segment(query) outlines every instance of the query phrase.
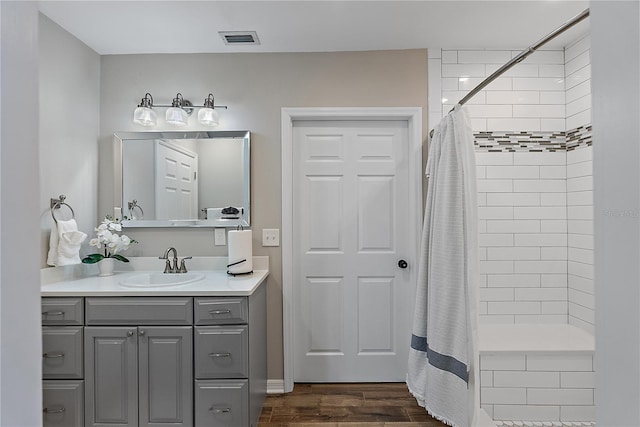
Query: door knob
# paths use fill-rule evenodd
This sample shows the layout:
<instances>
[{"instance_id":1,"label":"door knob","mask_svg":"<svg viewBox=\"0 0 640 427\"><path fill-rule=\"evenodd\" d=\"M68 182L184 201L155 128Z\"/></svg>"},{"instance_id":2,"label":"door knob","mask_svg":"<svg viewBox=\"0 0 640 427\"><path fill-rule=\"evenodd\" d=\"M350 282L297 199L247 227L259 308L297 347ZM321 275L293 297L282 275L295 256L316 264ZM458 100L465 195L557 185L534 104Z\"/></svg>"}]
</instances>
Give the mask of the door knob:
<instances>
[{"instance_id":1,"label":"door knob","mask_svg":"<svg viewBox=\"0 0 640 427\"><path fill-rule=\"evenodd\" d=\"M405 269L409 266L408 265L407 261L403 260L399 260L398 263L398 267L402 269Z\"/></svg>"}]
</instances>

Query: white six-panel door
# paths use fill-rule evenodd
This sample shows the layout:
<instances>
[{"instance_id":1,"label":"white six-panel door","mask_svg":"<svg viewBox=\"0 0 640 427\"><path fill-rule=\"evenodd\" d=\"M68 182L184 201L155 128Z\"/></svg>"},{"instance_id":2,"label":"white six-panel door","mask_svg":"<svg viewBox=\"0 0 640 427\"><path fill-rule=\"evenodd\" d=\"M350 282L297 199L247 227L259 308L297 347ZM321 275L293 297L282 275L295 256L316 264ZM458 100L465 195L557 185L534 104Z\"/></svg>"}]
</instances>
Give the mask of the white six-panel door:
<instances>
[{"instance_id":1,"label":"white six-panel door","mask_svg":"<svg viewBox=\"0 0 640 427\"><path fill-rule=\"evenodd\" d=\"M156 219L198 219L197 207L198 199L197 172L198 168L198 154L182 147L176 146L167 141L157 140L155 146Z\"/></svg>"},{"instance_id":2,"label":"white six-panel door","mask_svg":"<svg viewBox=\"0 0 640 427\"><path fill-rule=\"evenodd\" d=\"M404 120L379 121L294 121L293 126L293 296L294 381L299 382L336 382L405 381L413 309L415 246L415 213L409 212L409 163L408 122ZM400 259L408 262L409 268L403 269L398 266Z\"/></svg>"}]
</instances>

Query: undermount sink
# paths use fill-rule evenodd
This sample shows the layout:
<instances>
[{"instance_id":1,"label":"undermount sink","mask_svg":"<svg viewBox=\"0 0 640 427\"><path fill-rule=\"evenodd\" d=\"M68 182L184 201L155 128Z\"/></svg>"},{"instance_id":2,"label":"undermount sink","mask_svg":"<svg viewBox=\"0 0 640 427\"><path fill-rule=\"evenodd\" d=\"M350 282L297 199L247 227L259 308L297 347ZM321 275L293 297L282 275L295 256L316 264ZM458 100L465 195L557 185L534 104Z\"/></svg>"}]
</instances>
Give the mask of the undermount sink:
<instances>
[{"instance_id":1,"label":"undermount sink","mask_svg":"<svg viewBox=\"0 0 640 427\"><path fill-rule=\"evenodd\" d=\"M152 273L145 273L135 274L120 281L120 285L127 287L157 287L182 285L198 281L203 279L205 275L201 273L168 273L154 272Z\"/></svg>"}]
</instances>

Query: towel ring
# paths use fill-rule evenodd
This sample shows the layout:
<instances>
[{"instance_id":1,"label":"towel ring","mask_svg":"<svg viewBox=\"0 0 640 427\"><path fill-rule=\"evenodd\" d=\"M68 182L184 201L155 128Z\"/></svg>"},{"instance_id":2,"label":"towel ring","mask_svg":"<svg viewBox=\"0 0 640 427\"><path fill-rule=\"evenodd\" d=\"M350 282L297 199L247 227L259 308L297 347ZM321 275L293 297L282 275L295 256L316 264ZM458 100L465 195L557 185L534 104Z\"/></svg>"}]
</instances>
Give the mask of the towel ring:
<instances>
[{"instance_id":1,"label":"towel ring","mask_svg":"<svg viewBox=\"0 0 640 427\"><path fill-rule=\"evenodd\" d=\"M132 202L128 202L128 206L129 212L131 219L143 219L144 217L144 212L140 205L137 204L137 200L133 198ZM134 218L134 210L137 208L140 212L140 217L138 218Z\"/></svg>"},{"instance_id":2,"label":"towel ring","mask_svg":"<svg viewBox=\"0 0 640 427\"><path fill-rule=\"evenodd\" d=\"M60 208L64 205L64 206L68 207L71 212L72 218L70 219L75 219L75 214L73 209L69 204L65 203L66 196L62 195L60 195L58 199L51 198L50 201L50 209L53 220L57 223L58 221L54 214L55 209L59 209Z\"/></svg>"}]
</instances>

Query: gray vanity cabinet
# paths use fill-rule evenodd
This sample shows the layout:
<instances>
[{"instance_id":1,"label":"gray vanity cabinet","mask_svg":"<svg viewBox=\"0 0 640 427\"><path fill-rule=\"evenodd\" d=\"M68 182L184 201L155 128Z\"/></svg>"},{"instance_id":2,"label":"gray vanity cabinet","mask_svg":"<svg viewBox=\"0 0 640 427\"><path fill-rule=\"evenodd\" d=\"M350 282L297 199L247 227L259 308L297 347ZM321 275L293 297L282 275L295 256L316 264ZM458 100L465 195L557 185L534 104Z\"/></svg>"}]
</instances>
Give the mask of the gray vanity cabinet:
<instances>
[{"instance_id":1,"label":"gray vanity cabinet","mask_svg":"<svg viewBox=\"0 0 640 427\"><path fill-rule=\"evenodd\" d=\"M207 426L234 427L256 427L266 393L266 283L262 283L250 296L157 296L113 297L109 296L59 297L45 297L42 301L43 349L43 427L203 427Z\"/></svg>"},{"instance_id":2,"label":"gray vanity cabinet","mask_svg":"<svg viewBox=\"0 0 640 427\"><path fill-rule=\"evenodd\" d=\"M186 311L183 318L171 316L164 320L156 314L168 305L186 306L180 303L188 299L188 307L192 307L192 299L185 298L86 298L87 324L102 324L106 326L85 326L85 377L86 385L85 402L86 426L125 426L129 427L193 426L193 326L156 326L165 323L191 323L190 310ZM112 320L103 316L101 310L112 305L121 316ZM128 326L107 326L111 322L121 324L123 319L136 319L139 324ZM92 307L100 307L99 313L92 313ZM146 319L144 312L150 315Z\"/></svg>"}]
</instances>

